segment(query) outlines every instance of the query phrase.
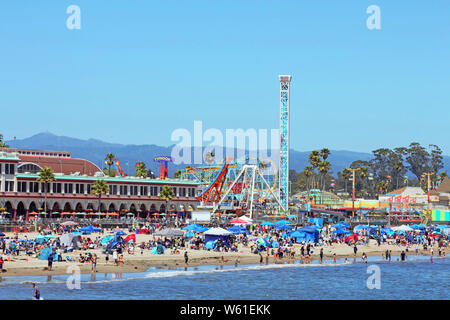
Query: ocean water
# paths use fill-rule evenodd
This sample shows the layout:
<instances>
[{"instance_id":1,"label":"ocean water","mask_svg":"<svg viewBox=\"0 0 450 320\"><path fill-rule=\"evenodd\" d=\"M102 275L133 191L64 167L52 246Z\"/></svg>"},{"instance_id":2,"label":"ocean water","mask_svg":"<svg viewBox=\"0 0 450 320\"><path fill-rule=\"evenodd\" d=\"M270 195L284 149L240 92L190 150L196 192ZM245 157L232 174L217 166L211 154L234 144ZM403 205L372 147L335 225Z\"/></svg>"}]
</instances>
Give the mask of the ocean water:
<instances>
[{"instance_id":1,"label":"ocean water","mask_svg":"<svg viewBox=\"0 0 450 320\"><path fill-rule=\"evenodd\" d=\"M429 257L409 256L406 262L397 261L398 257L394 257L392 262L381 261L381 257L369 257L369 263L362 263L359 258L354 264L352 258L346 263L342 258L335 264L330 261L325 261L321 265L317 262L307 265L297 262L293 264L283 264L224 266L206 266L182 268L151 268L145 272L124 274L116 273L105 274L101 273L81 275L80 289L68 289L67 282L69 275L9 277L2 277L0 284L0 299L31 299L32 291L31 282L37 282L44 300L59 299L93 300L114 299L173 300L180 299L208 300L215 299L268 299L272 300L303 299L390 299L398 300L417 299L450 299L450 259L434 257L432 264ZM366 280L374 274L368 272L368 267L374 265L380 268L380 289L368 289Z\"/></svg>"}]
</instances>

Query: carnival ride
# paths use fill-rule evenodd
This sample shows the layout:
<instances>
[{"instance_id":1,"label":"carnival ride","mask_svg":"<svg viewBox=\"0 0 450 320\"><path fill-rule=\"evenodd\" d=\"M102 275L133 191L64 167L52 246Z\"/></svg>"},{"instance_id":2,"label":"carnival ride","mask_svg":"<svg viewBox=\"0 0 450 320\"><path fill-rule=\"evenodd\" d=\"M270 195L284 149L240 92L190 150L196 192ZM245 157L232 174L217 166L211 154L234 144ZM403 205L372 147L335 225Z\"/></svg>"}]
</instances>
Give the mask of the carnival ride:
<instances>
[{"instance_id":1,"label":"carnival ride","mask_svg":"<svg viewBox=\"0 0 450 320\"><path fill-rule=\"evenodd\" d=\"M277 172L276 167L273 161L269 159L238 159L226 158L219 164L213 164L209 166L190 167L186 167L182 174L183 179L190 179L199 182L201 191L197 196L197 200L201 202L201 206L208 207L214 212L233 212L239 214L243 213L252 216L256 213L272 213L280 211L282 208L278 195Z\"/></svg>"},{"instance_id":2,"label":"carnival ride","mask_svg":"<svg viewBox=\"0 0 450 320\"><path fill-rule=\"evenodd\" d=\"M122 169L121 165L118 159L116 158L115 160L114 158L113 165L117 176L123 177L127 176L126 175Z\"/></svg>"}]
</instances>

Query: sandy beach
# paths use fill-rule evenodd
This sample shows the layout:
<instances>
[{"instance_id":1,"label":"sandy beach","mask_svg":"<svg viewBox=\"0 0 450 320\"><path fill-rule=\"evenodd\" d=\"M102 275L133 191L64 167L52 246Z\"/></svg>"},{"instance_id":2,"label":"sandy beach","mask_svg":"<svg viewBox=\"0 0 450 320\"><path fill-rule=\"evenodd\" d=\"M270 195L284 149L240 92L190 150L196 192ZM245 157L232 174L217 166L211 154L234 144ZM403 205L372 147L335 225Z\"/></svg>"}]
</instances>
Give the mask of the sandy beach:
<instances>
[{"instance_id":1,"label":"sandy beach","mask_svg":"<svg viewBox=\"0 0 450 320\"><path fill-rule=\"evenodd\" d=\"M5 254L2 276L26 276L41 275L46 276L51 275L66 274L70 272L68 268L72 266L78 266L81 273L91 273L91 263L78 263L77 259L80 254L89 252L98 256L97 273L118 273L143 272L152 267L185 267L184 250L179 254L172 254L169 249L162 255L152 254L150 250L145 250L142 255L138 247L133 254L123 253L125 263L121 266L115 266L111 259L107 264L101 248L86 250L77 250L71 253L62 254L64 259L68 256L76 261L53 262L52 271L47 270L47 260L39 260L35 257L28 257L23 253L18 256L11 256L10 262ZM188 266L231 264L260 264L260 256L250 252L250 248L239 244L239 252L226 252L226 253L202 250L187 250L189 258ZM353 247L345 244L335 244L331 246L318 246L313 248L312 259L319 259L319 252L323 247L324 259L332 259L334 253L337 258L354 258ZM405 246L391 245L379 245L372 239L368 245L358 245L357 259L361 259L363 252L368 256L380 256L387 250L391 250L393 257L399 255L401 251L405 250ZM137 243L145 242L153 239L153 235L136 234ZM301 245L295 244L295 260L300 259L300 251ZM292 263L293 259L285 258L281 260L277 258L277 263ZM415 254L414 247L409 247L409 255ZM27 238L34 238L36 233L28 233ZM430 253L419 249L419 254L426 255ZM273 256L269 256L269 264L274 262ZM262 253L265 262L266 252ZM19 235L19 239L23 239L23 235ZM222 255L226 261L222 262ZM12 233L5 235L11 237ZM93 234L94 239L97 234Z\"/></svg>"}]
</instances>

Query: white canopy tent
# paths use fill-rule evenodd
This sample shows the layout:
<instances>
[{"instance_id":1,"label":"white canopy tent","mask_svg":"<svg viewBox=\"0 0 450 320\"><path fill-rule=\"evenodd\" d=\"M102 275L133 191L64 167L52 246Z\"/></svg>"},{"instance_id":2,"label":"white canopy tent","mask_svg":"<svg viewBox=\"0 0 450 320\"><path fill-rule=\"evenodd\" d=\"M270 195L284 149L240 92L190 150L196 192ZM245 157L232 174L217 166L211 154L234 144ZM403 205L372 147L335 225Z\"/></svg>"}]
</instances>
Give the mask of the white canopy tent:
<instances>
[{"instance_id":1,"label":"white canopy tent","mask_svg":"<svg viewBox=\"0 0 450 320\"><path fill-rule=\"evenodd\" d=\"M222 228L212 228L204 232L205 235L225 236L226 236L234 234L233 233Z\"/></svg>"}]
</instances>

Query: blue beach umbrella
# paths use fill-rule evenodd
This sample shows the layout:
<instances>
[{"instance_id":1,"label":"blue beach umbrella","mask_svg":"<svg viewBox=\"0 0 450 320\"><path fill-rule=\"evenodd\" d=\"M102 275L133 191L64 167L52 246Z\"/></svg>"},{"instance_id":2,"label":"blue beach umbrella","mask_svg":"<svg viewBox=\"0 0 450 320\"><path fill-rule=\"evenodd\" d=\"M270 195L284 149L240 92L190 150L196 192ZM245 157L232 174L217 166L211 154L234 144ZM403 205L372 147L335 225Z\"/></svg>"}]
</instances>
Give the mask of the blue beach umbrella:
<instances>
[{"instance_id":1,"label":"blue beach umbrella","mask_svg":"<svg viewBox=\"0 0 450 320\"><path fill-rule=\"evenodd\" d=\"M291 224L291 222L286 220L279 220L281 221L277 221L276 224L279 225L284 225Z\"/></svg>"},{"instance_id":2,"label":"blue beach umbrella","mask_svg":"<svg viewBox=\"0 0 450 320\"><path fill-rule=\"evenodd\" d=\"M264 222L259 225L263 226L274 226L275 224L271 222Z\"/></svg>"},{"instance_id":3,"label":"blue beach umbrella","mask_svg":"<svg viewBox=\"0 0 450 320\"><path fill-rule=\"evenodd\" d=\"M117 232L114 234L119 235L126 235L126 233L122 231L118 231L120 232Z\"/></svg>"},{"instance_id":4,"label":"blue beach umbrella","mask_svg":"<svg viewBox=\"0 0 450 320\"><path fill-rule=\"evenodd\" d=\"M289 229L289 230L293 229L293 227L286 225L280 225L275 227L278 229L282 229L286 230Z\"/></svg>"}]
</instances>

